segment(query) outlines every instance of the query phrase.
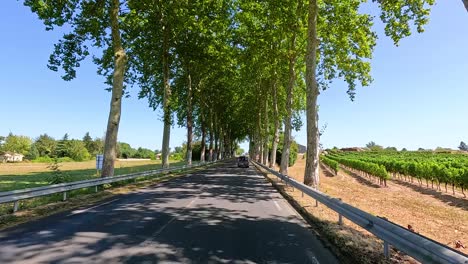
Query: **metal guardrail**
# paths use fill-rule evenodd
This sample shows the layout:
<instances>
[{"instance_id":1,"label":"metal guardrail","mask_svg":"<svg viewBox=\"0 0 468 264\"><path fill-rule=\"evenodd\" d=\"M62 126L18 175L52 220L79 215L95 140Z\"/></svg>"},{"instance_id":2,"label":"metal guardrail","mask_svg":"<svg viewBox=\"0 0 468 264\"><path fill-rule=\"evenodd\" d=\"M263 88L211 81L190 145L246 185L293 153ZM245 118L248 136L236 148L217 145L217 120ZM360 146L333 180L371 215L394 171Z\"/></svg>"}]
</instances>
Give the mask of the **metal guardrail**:
<instances>
[{"instance_id":1,"label":"metal guardrail","mask_svg":"<svg viewBox=\"0 0 468 264\"><path fill-rule=\"evenodd\" d=\"M377 217L345 203L338 199L329 196L321 192L303 184L289 177L271 169L259 163L252 161L255 165L259 166L283 180L288 184L320 202L339 214L339 223L342 224L342 217L346 218L365 229L384 241L384 253L388 258L389 254L388 246L391 245L411 256L422 263L441 263L468 264L468 256L449 247L413 232L383 218Z\"/></svg>"},{"instance_id":2,"label":"metal guardrail","mask_svg":"<svg viewBox=\"0 0 468 264\"><path fill-rule=\"evenodd\" d=\"M13 212L16 212L19 208L19 201L38 197L58 193L63 193L63 200L67 200L67 191L70 191L84 188L95 187L95 191L97 192L97 187L104 184L108 184L121 181L138 178L139 177L149 176L166 172L170 172L188 168L194 168L213 163L215 162L205 162L190 166L185 165L164 169L153 170L109 177L86 180L57 184L49 185L33 188L23 189L4 192L0 192L0 204L14 202Z\"/></svg>"}]
</instances>

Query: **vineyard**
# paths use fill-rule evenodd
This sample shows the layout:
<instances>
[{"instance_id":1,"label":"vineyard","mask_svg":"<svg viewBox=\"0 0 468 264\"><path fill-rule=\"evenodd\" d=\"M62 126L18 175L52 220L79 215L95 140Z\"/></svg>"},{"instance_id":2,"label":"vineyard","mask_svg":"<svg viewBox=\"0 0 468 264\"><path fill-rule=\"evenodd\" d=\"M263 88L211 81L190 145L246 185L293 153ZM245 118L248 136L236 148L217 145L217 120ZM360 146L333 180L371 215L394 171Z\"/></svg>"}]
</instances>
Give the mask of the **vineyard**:
<instances>
[{"instance_id":1,"label":"vineyard","mask_svg":"<svg viewBox=\"0 0 468 264\"><path fill-rule=\"evenodd\" d=\"M465 198L466 196L465 191L468 187L468 155L464 154L437 153L429 152L388 152L378 151L356 152L347 152L331 151L322 156L322 162L326 165L332 164L329 160L337 162L347 169L359 172L368 177L374 177L378 179L380 184L386 185L387 180L393 178L412 182L416 179L420 186L424 184L428 187L435 188L440 191L442 190L441 185L444 185L446 193L448 191L447 186L450 185L454 195L455 193L455 188L459 188Z\"/></svg>"}]
</instances>

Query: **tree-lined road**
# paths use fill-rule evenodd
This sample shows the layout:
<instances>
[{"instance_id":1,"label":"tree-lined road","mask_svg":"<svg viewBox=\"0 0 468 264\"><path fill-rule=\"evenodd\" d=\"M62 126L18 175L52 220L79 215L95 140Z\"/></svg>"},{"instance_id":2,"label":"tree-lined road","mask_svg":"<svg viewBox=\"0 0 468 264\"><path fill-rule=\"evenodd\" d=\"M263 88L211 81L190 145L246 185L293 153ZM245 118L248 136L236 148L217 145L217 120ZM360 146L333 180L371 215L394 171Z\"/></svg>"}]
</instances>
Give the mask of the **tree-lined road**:
<instances>
[{"instance_id":1,"label":"tree-lined road","mask_svg":"<svg viewBox=\"0 0 468 264\"><path fill-rule=\"evenodd\" d=\"M80 208L21 225L12 229L0 232L0 263L257 263L337 263L336 258L322 244L308 228L306 224L272 186L252 168L246 169L237 168L234 161L226 161L214 167L125 195L119 196L92 206Z\"/></svg>"}]
</instances>

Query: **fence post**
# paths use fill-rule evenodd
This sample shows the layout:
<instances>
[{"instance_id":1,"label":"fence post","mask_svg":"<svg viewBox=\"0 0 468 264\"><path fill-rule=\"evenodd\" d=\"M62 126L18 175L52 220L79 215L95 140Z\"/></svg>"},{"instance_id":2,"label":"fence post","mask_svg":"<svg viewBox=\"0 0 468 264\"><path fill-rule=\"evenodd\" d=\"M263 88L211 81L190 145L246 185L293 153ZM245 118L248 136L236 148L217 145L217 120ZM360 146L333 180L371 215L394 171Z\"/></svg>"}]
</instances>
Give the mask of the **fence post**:
<instances>
[{"instance_id":1,"label":"fence post","mask_svg":"<svg viewBox=\"0 0 468 264\"><path fill-rule=\"evenodd\" d=\"M342 216L340 212L339 215L338 224L341 225L343 224ZM337 199L340 201L342 201L342 199L340 198Z\"/></svg>"},{"instance_id":2,"label":"fence post","mask_svg":"<svg viewBox=\"0 0 468 264\"><path fill-rule=\"evenodd\" d=\"M96 194L98 191L98 186L96 184L95 189Z\"/></svg>"},{"instance_id":3,"label":"fence post","mask_svg":"<svg viewBox=\"0 0 468 264\"><path fill-rule=\"evenodd\" d=\"M18 200L14 202L13 212L17 212L19 208L19 201Z\"/></svg>"},{"instance_id":4,"label":"fence post","mask_svg":"<svg viewBox=\"0 0 468 264\"><path fill-rule=\"evenodd\" d=\"M315 207L318 207L318 200L315 200Z\"/></svg>"},{"instance_id":5,"label":"fence post","mask_svg":"<svg viewBox=\"0 0 468 264\"><path fill-rule=\"evenodd\" d=\"M384 241L384 254L386 258L389 258L389 245L387 241Z\"/></svg>"},{"instance_id":6,"label":"fence post","mask_svg":"<svg viewBox=\"0 0 468 264\"><path fill-rule=\"evenodd\" d=\"M67 192L65 192L67 191L63 192L63 201L66 201L67 197Z\"/></svg>"}]
</instances>

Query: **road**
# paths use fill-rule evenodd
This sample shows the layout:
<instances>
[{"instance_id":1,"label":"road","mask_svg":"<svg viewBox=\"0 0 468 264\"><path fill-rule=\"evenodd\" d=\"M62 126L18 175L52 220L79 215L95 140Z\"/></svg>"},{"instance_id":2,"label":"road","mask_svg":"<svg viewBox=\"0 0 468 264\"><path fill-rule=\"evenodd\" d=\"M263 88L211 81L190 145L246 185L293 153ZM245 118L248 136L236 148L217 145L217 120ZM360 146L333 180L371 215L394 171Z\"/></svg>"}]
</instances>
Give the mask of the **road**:
<instances>
[{"instance_id":1,"label":"road","mask_svg":"<svg viewBox=\"0 0 468 264\"><path fill-rule=\"evenodd\" d=\"M31 222L0 232L0 263L214 263L338 263L335 257L316 237L304 221L271 185L252 168L246 169L237 168L233 161L224 161L217 166L163 183L141 189L132 193L118 196L91 206L76 209Z\"/></svg>"}]
</instances>

